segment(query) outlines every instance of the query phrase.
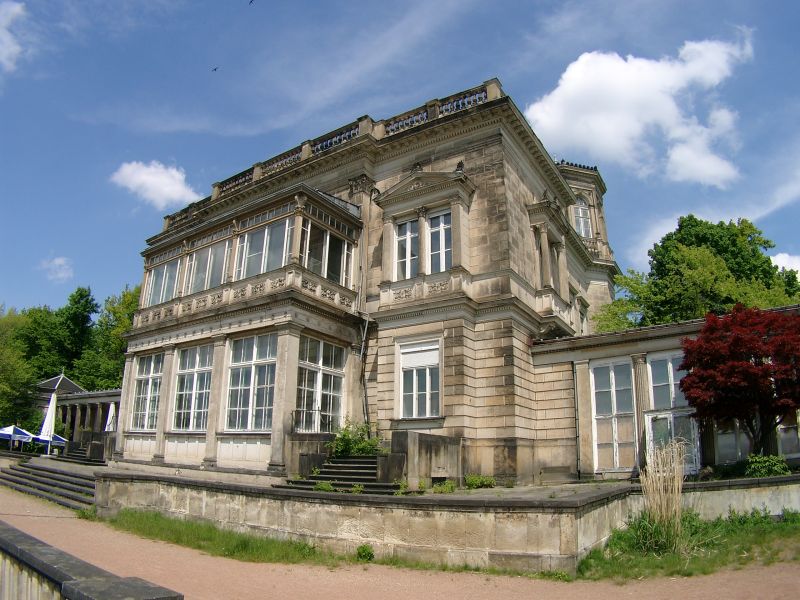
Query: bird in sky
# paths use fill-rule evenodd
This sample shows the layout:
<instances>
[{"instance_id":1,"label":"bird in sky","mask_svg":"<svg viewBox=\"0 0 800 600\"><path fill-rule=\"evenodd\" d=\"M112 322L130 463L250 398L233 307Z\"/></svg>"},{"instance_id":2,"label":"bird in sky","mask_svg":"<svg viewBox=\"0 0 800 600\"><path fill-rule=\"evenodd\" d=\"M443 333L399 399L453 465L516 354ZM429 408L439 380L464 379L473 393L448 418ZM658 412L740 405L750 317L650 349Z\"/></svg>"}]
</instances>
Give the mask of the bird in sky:
<instances>
[{"instance_id":1,"label":"bird in sky","mask_svg":"<svg viewBox=\"0 0 800 600\"><path fill-rule=\"evenodd\" d=\"M210 70L213 72L219 71L218 70L218 68L220 67L214 67Z\"/></svg>"}]
</instances>

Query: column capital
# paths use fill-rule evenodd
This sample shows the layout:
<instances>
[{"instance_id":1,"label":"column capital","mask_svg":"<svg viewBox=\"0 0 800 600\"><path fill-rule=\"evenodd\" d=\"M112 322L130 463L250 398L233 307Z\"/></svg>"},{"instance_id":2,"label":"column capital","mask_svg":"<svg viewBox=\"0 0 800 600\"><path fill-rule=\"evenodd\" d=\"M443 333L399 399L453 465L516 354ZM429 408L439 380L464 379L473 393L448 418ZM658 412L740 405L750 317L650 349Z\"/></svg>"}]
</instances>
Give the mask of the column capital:
<instances>
[{"instance_id":1,"label":"column capital","mask_svg":"<svg viewBox=\"0 0 800 600\"><path fill-rule=\"evenodd\" d=\"M351 196L357 193L370 193L374 187L375 181L365 174L364 174L348 180L349 188L349 192Z\"/></svg>"},{"instance_id":2,"label":"column capital","mask_svg":"<svg viewBox=\"0 0 800 600\"><path fill-rule=\"evenodd\" d=\"M394 219L392 216L383 214L382 221L384 225L393 225L394 223Z\"/></svg>"},{"instance_id":3,"label":"column capital","mask_svg":"<svg viewBox=\"0 0 800 600\"><path fill-rule=\"evenodd\" d=\"M636 365L640 365L645 363L646 361L646 353L641 353L637 354L633 354L631 355L631 359L635 366Z\"/></svg>"},{"instance_id":4,"label":"column capital","mask_svg":"<svg viewBox=\"0 0 800 600\"><path fill-rule=\"evenodd\" d=\"M226 343L227 339L227 335L225 334L215 334L217 335L213 335L211 339L214 346L218 346L223 345Z\"/></svg>"},{"instance_id":5,"label":"column capital","mask_svg":"<svg viewBox=\"0 0 800 600\"><path fill-rule=\"evenodd\" d=\"M416 213L419 219L423 219L426 218L428 210L426 206L421 206L416 209Z\"/></svg>"},{"instance_id":6,"label":"column capital","mask_svg":"<svg viewBox=\"0 0 800 600\"><path fill-rule=\"evenodd\" d=\"M304 329L302 325L295 323L292 322L279 325L275 330L278 335L284 334L299 337Z\"/></svg>"}]
</instances>

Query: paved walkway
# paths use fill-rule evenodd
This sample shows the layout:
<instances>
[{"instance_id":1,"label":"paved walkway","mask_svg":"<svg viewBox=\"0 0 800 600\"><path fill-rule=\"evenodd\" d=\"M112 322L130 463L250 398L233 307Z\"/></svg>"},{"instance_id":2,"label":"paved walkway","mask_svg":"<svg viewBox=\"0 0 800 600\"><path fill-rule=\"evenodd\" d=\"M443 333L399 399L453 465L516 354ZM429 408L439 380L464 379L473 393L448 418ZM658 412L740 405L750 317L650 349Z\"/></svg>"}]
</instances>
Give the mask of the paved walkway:
<instances>
[{"instance_id":1,"label":"paved walkway","mask_svg":"<svg viewBox=\"0 0 800 600\"><path fill-rule=\"evenodd\" d=\"M489 598L516 600L539 598L567 599L588 598L595 600L699 598L757 599L796 599L800 585L800 564L792 563L730 571L702 577L646 580L620 585L610 582L585 582L565 583L476 574L416 571L371 565L333 568L246 563L206 555L197 551L161 542L147 540L115 530L102 523L78 520L74 512L0 486L0 519L50 544L120 576L136 576L183 593L187 599L249 599L269 597L337 600L406 600L423 597L427 600L465 600Z\"/></svg>"}]
</instances>

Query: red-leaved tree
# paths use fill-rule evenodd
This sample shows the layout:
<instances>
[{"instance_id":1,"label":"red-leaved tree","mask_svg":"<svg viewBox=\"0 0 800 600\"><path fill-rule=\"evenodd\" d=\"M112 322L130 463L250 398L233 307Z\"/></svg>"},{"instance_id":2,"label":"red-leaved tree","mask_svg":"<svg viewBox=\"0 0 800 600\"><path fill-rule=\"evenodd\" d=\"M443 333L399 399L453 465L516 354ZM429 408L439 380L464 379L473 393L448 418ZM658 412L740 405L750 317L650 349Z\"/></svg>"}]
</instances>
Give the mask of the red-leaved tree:
<instances>
[{"instance_id":1,"label":"red-leaved tree","mask_svg":"<svg viewBox=\"0 0 800 600\"><path fill-rule=\"evenodd\" d=\"M770 448L769 440L786 415L800 407L800 315L795 312L777 312L746 308L740 304L735 306L731 313L720 317L708 313L704 325L696 339L683 339L684 361L680 367L688 373L679 384L690 405L694 407L698 418L737 419L751 434L754 454L762 454Z\"/></svg>"}]
</instances>

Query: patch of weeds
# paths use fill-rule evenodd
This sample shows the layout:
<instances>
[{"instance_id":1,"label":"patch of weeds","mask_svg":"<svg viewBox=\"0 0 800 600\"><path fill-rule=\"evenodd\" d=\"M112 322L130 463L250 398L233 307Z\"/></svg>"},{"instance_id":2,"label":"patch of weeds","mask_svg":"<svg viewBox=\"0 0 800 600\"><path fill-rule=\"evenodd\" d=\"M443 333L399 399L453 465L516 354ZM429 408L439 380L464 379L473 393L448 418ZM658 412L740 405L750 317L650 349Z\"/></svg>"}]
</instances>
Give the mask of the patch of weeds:
<instances>
[{"instance_id":1,"label":"patch of weeds","mask_svg":"<svg viewBox=\"0 0 800 600\"><path fill-rule=\"evenodd\" d=\"M350 492L352 494L362 494L364 491L364 485L359 483L356 483L352 485Z\"/></svg>"},{"instance_id":2,"label":"patch of weeds","mask_svg":"<svg viewBox=\"0 0 800 600\"><path fill-rule=\"evenodd\" d=\"M330 443L326 444L334 457L363 456L373 456L379 454L381 447L380 438L370 431L370 427L365 423L359 424L355 424L348 420L346 420L344 427L337 432L335 437Z\"/></svg>"},{"instance_id":3,"label":"patch of weeds","mask_svg":"<svg viewBox=\"0 0 800 600\"><path fill-rule=\"evenodd\" d=\"M94 504L88 508L80 509L76 510L76 515L78 519L93 521L98 521L99 519L97 512L96 506Z\"/></svg>"},{"instance_id":4,"label":"patch of weeds","mask_svg":"<svg viewBox=\"0 0 800 600\"><path fill-rule=\"evenodd\" d=\"M357 548L356 553L356 559L360 562L370 562L375 559L375 555L374 550L371 545L367 544L362 544Z\"/></svg>"},{"instance_id":5,"label":"patch of weeds","mask_svg":"<svg viewBox=\"0 0 800 600\"><path fill-rule=\"evenodd\" d=\"M394 496L402 496L407 494L409 488L407 480L395 480L394 483L400 487L394 491Z\"/></svg>"},{"instance_id":6,"label":"patch of weeds","mask_svg":"<svg viewBox=\"0 0 800 600\"><path fill-rule=\"evenodd\" d=\"M456 485L454 481L450 480L446 480L439 483L433 484L432 489L433 493L438 494L445 494L454 493L456 489Z\"/></svg>"},{"instance_id":7,"label":"patch of weeds","mask_svg":"<svg viewBox=\"0 0 800 600\"><path fill-rule=\"evenodd\" d=\"M495 477L487 476L476 474L467 474L464 479L465 481L465 486L467 489L494 488L496 484Z\"/></svg>"},{"instance_id":8,"label":"patch of weeds","mask_svg":"<svg viewBox=\"0 0 800 600\"><path fill-rule=\"evenodd\" d=\"M425 481L425 480L420 479L418 485L418 491L423 494L424 494L427 488L427 485Z\"/></svg>"},{"instance_id":9,"label":"patch of weeds","mask_svg":"<svg viewBox=\"0 0 800 600\"><path fill-rule=\"evenodd\" d=\"M331 482L327 481L319 481L314 484L313 491L330 492L334 492L336 491Z\"/></svg>"},{"instance_id":10,"label":"patch of weeds","mask_svg":"<svg viewBox=\"0 0 800 600\"><path fill-rule=\"evenodd\" d=\"M316 466L311 469L311 476L316 476L320 475L320 469Z\"/></svg>"}]
</instances>

